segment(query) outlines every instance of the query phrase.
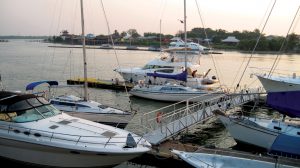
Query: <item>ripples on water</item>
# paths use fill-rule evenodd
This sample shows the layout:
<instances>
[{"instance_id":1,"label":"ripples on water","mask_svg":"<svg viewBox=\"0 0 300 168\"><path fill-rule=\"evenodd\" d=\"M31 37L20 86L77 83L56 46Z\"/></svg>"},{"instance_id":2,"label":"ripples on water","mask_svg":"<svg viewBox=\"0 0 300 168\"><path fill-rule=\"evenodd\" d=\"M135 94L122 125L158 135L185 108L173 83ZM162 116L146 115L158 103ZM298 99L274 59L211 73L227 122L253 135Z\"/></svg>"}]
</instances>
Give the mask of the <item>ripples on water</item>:
<instances>
[{"instance_id":1,"label":"ripples on water","mask_svg":"<svg viewBox=\"0 0 300 168\"><path fill-rule=\"evenodd\" d=\"M2 77L3 84L7 90L16 90L25 91L25 87L29 82L44 80L57 80L62 84L66 84L66 80L75 77L83 76L82 49L78 48L59 48L47 47L52 44L33 42L28 42L25 40L11 40L6 43L0 43L0 73ZM112 70L118 67L117 61L121 67L127 67L142 66L150 60L159 56L159 52L117 50L117 57L112 50L87 49L88 73L89 77L110 80L116 78L122 78ZM200 61L202 69L197 72L204 72L210 68L212 69L211 73L218 75L221 83L230 87L235 87L242 73L250 55L237 52L219 51L224 54L213 55L213 60L211 55L203 55ZM139 113L145 113L171 104L172 103L159 102L132 97L122 91L116 91L101 89L89 89L89 97L104 104L125 110L130 110L130 106ZM207 127L205 132L198 136L202 136L209 137L203 142L198 142L201 144L212 144L221 147L227 148L233 146L235 143L223 126L212 120L202 127ZM288 72L291 76L293 71L299 74L299 55L283 55L278 66L284 72ZM255 54L250 62L249 67L254 67L264 69L269 69L272 65L276 55L266 54ZM262 72L261 70L248 68L241 82L240 86L245 87L254 87L261 86L259 82L255 77L250 78L250 74L256 72ZM127 162L116 167L126 167L141 167ZM64 94L64 91L56 91L60 94ZM219 71L216 74L214 66ZM128 125L129 129L136 127ZM217 125L219 129L212 129Z\"/></svg>"}]
</instances>

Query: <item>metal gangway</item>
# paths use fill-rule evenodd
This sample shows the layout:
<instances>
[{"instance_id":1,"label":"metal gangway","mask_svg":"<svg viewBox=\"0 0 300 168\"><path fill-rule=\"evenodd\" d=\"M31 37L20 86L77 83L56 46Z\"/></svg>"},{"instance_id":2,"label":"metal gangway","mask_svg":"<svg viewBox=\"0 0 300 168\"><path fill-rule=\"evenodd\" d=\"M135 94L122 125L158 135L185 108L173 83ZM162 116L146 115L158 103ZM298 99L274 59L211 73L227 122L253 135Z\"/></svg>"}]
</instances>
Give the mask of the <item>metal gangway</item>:
<instances>
[{"instance_id":1,"label":"metal gangway","mask_svg":"<svg viewBox=\"0 0 300 168\"><path fill-rule=\"evenodd\" d=\"M258 89L244 90L237 93L225 94L227 93L219 93L204 101L191 103L191 99L173 104L153 111L142 114L139 118L139 125L143 126L140 128L143 132L138 133L143 135L143 137L147 140L153 145L157 145L169 138L185 130L189 127L198 123L204 122L210 118L214 117L213 111L216 110L226 111L237 107L254 100L259 100L261 94L264 94L260 88L256 88Z\"/></svg>"}]
</instances>

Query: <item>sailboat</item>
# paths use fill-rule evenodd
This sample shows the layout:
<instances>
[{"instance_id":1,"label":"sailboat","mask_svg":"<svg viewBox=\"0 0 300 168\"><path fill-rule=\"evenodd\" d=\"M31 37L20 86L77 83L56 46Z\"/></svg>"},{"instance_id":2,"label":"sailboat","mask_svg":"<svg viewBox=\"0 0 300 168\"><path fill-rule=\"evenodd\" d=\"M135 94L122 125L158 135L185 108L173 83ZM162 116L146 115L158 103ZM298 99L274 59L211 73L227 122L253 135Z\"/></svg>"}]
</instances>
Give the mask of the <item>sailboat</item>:
<instances>
[{"instance_id":1,"label":"sailboat","mask_svg":"<svg viewBox=\"0 0 300 168\"><path fill-rule=\"evenodd\" d=\"M183 86L188 84L187 53L187 49L185 46L182 50L184 53L184 67L180 73L172 73L158 72L156 71L147 73L147 77L153 77L154 84L156 84L155 80L158 78L172 79L176 81L180 81L186 83L181 85L175 84L166 83L159 85L153 85L151 80L149 78L148 84L145 84L145 82L139 81L138 85L131 89L129 93L135 96L151 99L163 101L183 101L189 99L192 101L202 101L214 97L214 93L222 94L222 92L217 85L218 82L208 78L207 75L209 71L203 76L199 80L199 78L196 79L195 76L196 71L192 72L192 77L200 82L197 86L201 90L193 89L188 86ZM184 43L187 47L186 18L186 1L184 1L184 25L185 39Z\"/></svg>"},{"instance_id":2,"label":"sailboat","mask_svg":"<svg viewBox=\"0 0 300 168\"><path fill-rule=\"evenodd\" d=\"M268 76L264 74L256 74L257 77L267 92L274 92L293 91L300 91L300 78L296 76L295 72L292 76L293 77L285 76Z\"/></svg>"},{"instance_id":3,"label":"sailboat","mask_svg":"<svg viewBox=\"0 0 300 168\"><path fill-rule=\"evenodd\" d=\"M48 99L50 100L48 101L58 109L68 113L70 115L98 122L114 126L121 128L125 128L130 120L132 119L133 113L126 111L124 111L107 106L95 101L88 100L88 96L87 67L86 50L85 41L84 22L83 9L81 9L81 15L82 37L83 61L84 66L83 71L84 69L84 93L83 98L72 95L64 95Z\"/></svg>"},{"instance_id":4,"label":"sailboat","mask_svg":"<svg viewBox=\"0 0 300 168\"><path fill-rule=\"evenodd\" d=\"M151 81L152 84L157 83L164 84L162 83L170 82L170 78L166 78L158 76L155 77L155 79L149 78L148 74L153 73L159 73L169 75L175 75L182 73L183 69L187 70L187 75L186 86L198 89L203 89L203 87L209 87L213 84L218 84L219 82L215 75L209 75L211 69L209 69L203 73L197 72L201 66L200 65L200 60L201 54L197 51L198 54L196 54L191 45L195 45L192 43L188 47L186 40L186 15L184 19L185 29L185 41L181 41L180 47L170 47L161 51L159 57L158 57L146 63L143 67L125 68L117 68L113 70L117 72L122 76L124 80L133 83L138 83L140 80ZM180 84L180 81L172 80L172 83Z\"/></svg>"},{"instance_id":5,"label":"sailboat","mask_svg":"<svg viewBox=\"0 0 300 168\"><path fill-rule=\"evenodd\" d=\"M249 144L263 148L273 154L296 158L299 158L300 154L300 129L299 124L295 124L274 119L271 120L269 119L257 117L249 117L238 115L230 114L226 114L220 111L214 111L214 112L229 132L234 139L239 143Z\"/></svg>"}]
</instances>

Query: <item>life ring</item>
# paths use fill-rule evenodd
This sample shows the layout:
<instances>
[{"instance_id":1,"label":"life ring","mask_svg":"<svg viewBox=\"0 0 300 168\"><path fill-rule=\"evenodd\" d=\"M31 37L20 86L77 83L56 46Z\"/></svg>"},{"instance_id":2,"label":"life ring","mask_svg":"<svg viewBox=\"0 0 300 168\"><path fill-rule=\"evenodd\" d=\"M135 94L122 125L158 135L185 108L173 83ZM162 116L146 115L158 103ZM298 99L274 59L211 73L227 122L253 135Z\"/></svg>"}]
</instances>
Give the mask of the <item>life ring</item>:
<instances>
[{"instance_id":1,"label":"life ring","mask_svg":"<svg viewBox=\"0 0 300 168\"><path fill-rule=\"evenodd\" d=\"M164 113L160 112L157 112L156 115L156 121L157 123L161 123L162 115Z\"/></svg>"}]
</instances>

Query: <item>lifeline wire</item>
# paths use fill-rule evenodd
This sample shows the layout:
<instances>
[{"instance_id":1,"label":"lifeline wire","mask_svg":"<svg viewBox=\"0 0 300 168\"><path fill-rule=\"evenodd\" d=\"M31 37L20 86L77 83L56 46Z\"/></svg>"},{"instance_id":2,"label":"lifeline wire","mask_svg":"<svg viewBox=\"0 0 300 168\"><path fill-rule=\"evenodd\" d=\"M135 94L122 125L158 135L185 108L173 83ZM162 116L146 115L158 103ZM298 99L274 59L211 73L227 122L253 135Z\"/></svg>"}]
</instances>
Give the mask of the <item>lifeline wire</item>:
<instances>
[{"instance_id":1,"label":"lifeline wire","mask_svg":"<svg viewBox=\"0 0 300 168\"><path fill-rule=\"evenodd\" d=\"M112 41L113 49L116 59L118 67L120 70L120 66L116 51L114 45L115 47L114 42L112 36L109 34L111 33L108 21L104 7L103 1L101 0L100 0L102 9L104 14L105 19L107 26L109 36L111 41ZM124 82L124 85L127 96L129 96L128 90L126 84L126 82ZM131 103L130 104L130 108L132 111L132 108ZM129 102L130 102L132 102L130 100L129 98Z\"/></svg>"},{"instance_id":2,"label":"lifeline wire","mask_svg":"<svg viewBox=\"0 0 300 168\"><path fill-rule=\"evenodd\" d=\"M208 38L207 34L205 28L205 26L201 15L199 6L198 5L197 0L195 0L198 11L199 16L201 21L201 25L202 24L206 39L209 39ZM214 58L212 54L209 54L212 58L214 66L214 67L216 71L217 76L219 76L218 72ZM208 40L208 45L210 49L211 47L209 41L210 40ZM220 79L219 81L221 81ZM220 83L221 85L221 82Z\"/></svg>"},{"instance_id":3,"label":"lifeline wire","mask_svg":"<svg viewBox=\"0 0 300 168\"><path fill-rule=\"evenodd\" d=\"M272 74L273 74L275 69L277 66L281 56L280 53L281 51L282 53L282 50L286 42L287 43L289 40L289 36L290 38L289 34L291 29L298 14L300 7L300 6L299 6L294 17L290 26L286 35L286 37L283 42L280 48L276 57L272 66L268 75L269 78Z\"/></svg>"},{"instance_id":4,"label":"lifeline wire","mask_svg":"<svg viewBox=\"0 0 300 168\"><path fill-rule=\"evenodd\" d=\"M265 23L259 36L253 49L251 53L251 56L250 56L245 68L237 85L236 88L238 88L241 81L250 62L251 58L252 60L253 54L259 42L265 28L268 21L273 10L276 3L276 0L275 0L270 11Z\"/></svg>"}]
</instances>

